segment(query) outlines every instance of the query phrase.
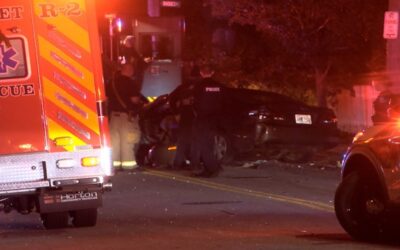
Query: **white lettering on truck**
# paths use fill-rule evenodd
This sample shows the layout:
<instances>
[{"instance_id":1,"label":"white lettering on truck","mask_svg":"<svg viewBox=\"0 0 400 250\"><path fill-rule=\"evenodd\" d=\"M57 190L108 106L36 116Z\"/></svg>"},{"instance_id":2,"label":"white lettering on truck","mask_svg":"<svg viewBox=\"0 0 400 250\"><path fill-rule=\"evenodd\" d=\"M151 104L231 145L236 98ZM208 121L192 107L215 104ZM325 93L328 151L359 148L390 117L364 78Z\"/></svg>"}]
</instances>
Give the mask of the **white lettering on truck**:
<instances>
[{"instance_id":1,"label":"white lettering on truck","mask_svg":"<svg viewBox=\"0 0 400 250\"><path fill-rule=\"evenodd\" d=\"M77 192L79 193L74 193L62 194L60 199L61 203L67 202L80 201L97 200L98 198L97 192Z\"/></svg>"},{"instance_id":2,"label":"white lettering on truck","mask_svg":"<svg viewBox=\"0 0 400 250\"><path fill-rule=\"evenodd\" d=\"M74 2L70 2L65 5L61 6L56 6L58 5L47 3L39 4L40 10L40 16L41 18L45 18L56 17L60 15L71 16L79 16L82 14L79 3Z\"/></svg>"},{"instance_id":3,"label":"white lettering on truck","mask_svg":"<svg viewBox=\"0 0 400 250\"><path fill-rule=\"evenodd\" d=\"M23 7L19 6L14 6L10 7L4 7L0 8L0 21L3 20L8 20L21 19L22 17Z\"/></svg>"}]
</instances>

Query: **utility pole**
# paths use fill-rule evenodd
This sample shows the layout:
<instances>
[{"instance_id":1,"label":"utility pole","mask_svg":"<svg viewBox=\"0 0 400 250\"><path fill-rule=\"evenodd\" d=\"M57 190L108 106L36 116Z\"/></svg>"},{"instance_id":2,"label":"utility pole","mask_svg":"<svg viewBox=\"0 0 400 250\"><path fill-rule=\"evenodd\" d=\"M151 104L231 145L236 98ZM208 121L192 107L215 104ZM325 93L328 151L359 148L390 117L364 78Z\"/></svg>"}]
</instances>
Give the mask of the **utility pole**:
<instances>
[{"instance_id":1,"label":"utility pole","mask_svg":"<svg viewBox=\"0 0 400 250\"><path fill-rule=\"evenodd\" d=\"M147 0L148 2L148 15L151 17L155 18L160 17L160 0ZM152 55L153 59L157 57L158 52L157 43L158 45L158 40L159 38L155 35L153 34L151 37L152 51Z\"/></svg>"},{"instance_id":2,"label":"utility pole","mask_svg":"<svg viewBox=\"0 0 400 250\"><path fill-rule=\"evenodd\" d=\"M159 17L160 15L160 0L147 0L148 6L148 15L151 17Z\"/></svg>"}]
</instances>

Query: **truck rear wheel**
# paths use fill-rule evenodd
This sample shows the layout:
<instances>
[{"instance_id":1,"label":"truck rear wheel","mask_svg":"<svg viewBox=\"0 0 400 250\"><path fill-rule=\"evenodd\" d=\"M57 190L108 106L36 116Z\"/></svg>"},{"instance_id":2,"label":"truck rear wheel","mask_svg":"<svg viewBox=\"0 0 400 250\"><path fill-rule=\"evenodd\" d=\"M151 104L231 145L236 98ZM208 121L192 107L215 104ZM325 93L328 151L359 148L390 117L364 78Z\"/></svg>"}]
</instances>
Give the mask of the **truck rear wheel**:
<instances>
[{"instance_id":1,"label":"truck rear wheel","mask_svg":"<svg viewBox=\"0 0 400 250\"><path fill-rule=\"evenodd\" d=\"M72 218L73 218L72 222L75 227L91 227L96 225L97 221L97 208L91 208L93 209L88 209L72 211L71 214Z\"/></svg>"},{"instance_id":2,"label":"truck rear wheel","mask_svg":"<svg viewBox=\"0 0 400 250\"><path fill-rule=\"evenodd\" d=\"M46 229L55 229L64 228L68 226L69 219L69 215L68 212L53 212L55 213L51 213L41 214L42 223Z\"/></svg>"}]
</instances>

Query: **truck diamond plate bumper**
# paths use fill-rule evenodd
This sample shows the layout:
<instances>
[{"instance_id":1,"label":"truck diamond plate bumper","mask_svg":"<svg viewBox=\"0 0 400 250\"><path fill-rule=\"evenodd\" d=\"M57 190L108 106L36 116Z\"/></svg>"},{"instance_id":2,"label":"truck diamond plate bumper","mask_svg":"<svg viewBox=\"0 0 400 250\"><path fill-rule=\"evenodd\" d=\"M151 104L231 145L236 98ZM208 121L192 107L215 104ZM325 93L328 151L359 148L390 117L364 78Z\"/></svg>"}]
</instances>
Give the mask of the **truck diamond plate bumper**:
<instances>
[{"instance_id":1,"label":"truck diamond plate bumper","mask_svg":"<svg viewBox=\"0 0 400 250\"><path fill-rule=\"evenodd\" d=\"M27 192L35 191L35 189L46 187L56 187L74 185L83 185L94 184L98 185L103 184L104 178L112 174L110 154L112 152L108 149L90 149L71 152L56 152L50 153L46 152L38 153L26 154L8 155L0 156L0 194L9 193ZM100 159L100 163L92 166L82 166L82 158L95 158ZM75 163L72 165L68 165L68 167L60 166L60 161L65 161L69 163Z\"/></svg>"},{"instance_id":2,"label":"truck diamond plate bumper","mask_svg":"<svg viewBox=\"0 0 400 250\"><path fill-rule=\"evenodd\" d=\"M45 167L43 162L36 158L32 159L28 157L23 157L19 155L14 156L4 157L0 157L0 194L9 194L27 192L33 192L38 188L49 187L49 181L45 180L46 172Z\"/></svg>"},{"instance_id":3,"label":"truck diamond plate bumper","mask_svg":"<svg viewBox=\"0 0 400 250\"><path fill-rule=\"evenodd\" d=\"M8 183L1 183L0 186L0 194L10 194L14 193L35 191L37 187L38 188L49 187L49 182L47 181L37 181L33 182L28 182Z\"/></svg>"},{"instance_id":4,"label":"truck diamond plate bumper","mask_svg":"<svg viewBox=\"0 0 400 250\"><path fill-rule=\"evenodd\" d=\"M28 161L14 160L10 161L4 163L0 160L0 184L8 183L23 182L30 182L44 180L45 178L45 170L42 162L38 161Z\"/></svg>"}]
</instances>

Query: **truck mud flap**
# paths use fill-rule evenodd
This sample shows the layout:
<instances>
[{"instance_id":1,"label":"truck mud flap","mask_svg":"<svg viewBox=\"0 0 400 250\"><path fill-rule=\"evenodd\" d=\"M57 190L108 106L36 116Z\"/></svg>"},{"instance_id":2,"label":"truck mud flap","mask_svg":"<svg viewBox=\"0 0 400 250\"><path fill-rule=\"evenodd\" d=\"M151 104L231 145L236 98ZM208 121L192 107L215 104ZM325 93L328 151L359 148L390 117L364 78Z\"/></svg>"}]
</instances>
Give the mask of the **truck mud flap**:
<instances>
[{"instance_id":1,"label":"truck mud flap","mask_svg":"<svg viewBox=\"0 0 400 250\"><path fill-rule=\"evenodd\" d=\"M102 204L102 193L99 191L71 191L67 192L57 192L47 193L39 195L38 200L38 212L43 213L47 213L67 211L72 211L85 209L96 208L100 207Z\"/></svg>"}]
</instances>

